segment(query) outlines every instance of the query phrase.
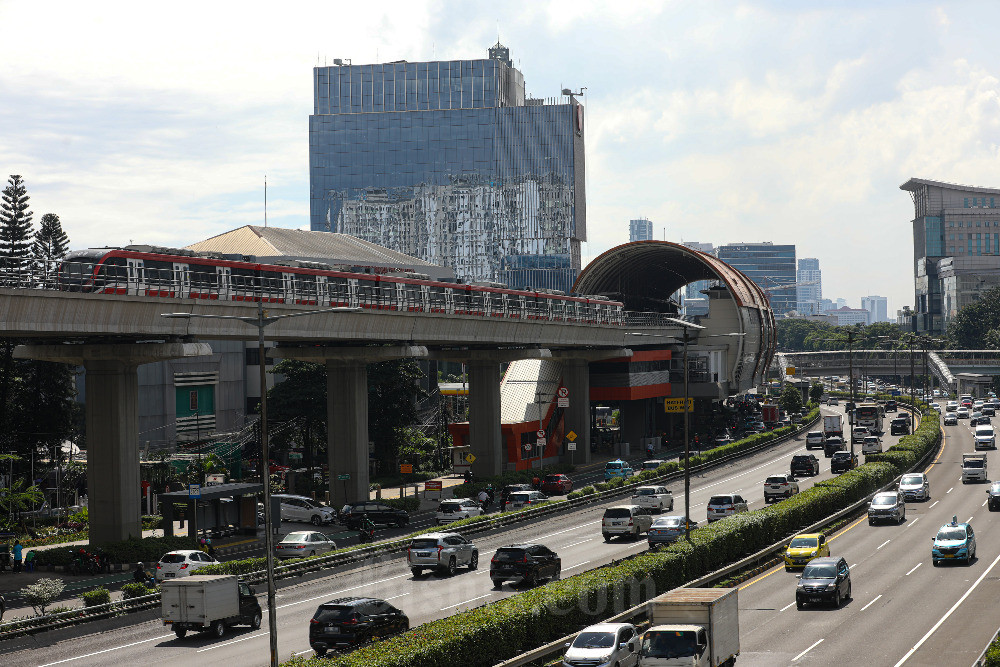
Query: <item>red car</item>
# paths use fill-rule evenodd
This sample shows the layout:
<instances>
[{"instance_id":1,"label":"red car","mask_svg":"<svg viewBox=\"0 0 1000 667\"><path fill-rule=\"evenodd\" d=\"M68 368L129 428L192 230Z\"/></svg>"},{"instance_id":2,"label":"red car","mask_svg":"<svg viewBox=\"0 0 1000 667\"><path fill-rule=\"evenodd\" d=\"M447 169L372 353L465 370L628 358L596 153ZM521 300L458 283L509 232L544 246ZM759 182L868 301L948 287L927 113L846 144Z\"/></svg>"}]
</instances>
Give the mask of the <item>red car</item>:
<instances>
[{"instance_id":1,"label":"red car","mask_svg":"<svg viewBox=\"0 0 1000 667\"><path fill-rule=\"evenodd\" d=\"M541 484L540 490L545 494L550 496L555 495L564 495L569 493L573 487L573 482L569 477L563 474L551 474L545 476Z\"/></svg>"}]
</instances>

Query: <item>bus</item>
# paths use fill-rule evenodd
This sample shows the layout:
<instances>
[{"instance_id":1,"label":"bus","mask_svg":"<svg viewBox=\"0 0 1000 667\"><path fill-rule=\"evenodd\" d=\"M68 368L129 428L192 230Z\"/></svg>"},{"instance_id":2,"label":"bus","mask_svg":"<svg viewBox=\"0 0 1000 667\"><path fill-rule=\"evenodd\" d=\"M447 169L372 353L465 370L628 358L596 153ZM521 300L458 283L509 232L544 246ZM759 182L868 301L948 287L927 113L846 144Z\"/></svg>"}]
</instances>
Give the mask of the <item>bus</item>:
<instances>
[{"instance_id":1,"label":"bus","mask_svg":"<svg viewBox=\"0 0 1000 667\"><path fill-rule=\"evenodd\" d=\"M883 434L883 420L884 414L881 407L877 403L871 402L860 403L856 406L854 416L854 427L862 427L867 428L870 433L877 435Z\"/></svg>"}]
</instances>

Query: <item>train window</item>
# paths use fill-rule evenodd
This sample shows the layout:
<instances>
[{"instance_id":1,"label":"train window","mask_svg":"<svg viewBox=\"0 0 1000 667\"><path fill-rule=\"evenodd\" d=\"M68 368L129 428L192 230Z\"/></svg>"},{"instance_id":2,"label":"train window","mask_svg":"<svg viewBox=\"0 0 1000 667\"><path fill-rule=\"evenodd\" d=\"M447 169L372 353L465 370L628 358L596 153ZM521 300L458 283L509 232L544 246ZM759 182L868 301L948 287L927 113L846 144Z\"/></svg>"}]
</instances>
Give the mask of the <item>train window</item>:
<instances>
[{"instance_id":1,"label":"train window","mask_svg":"<svg viewBox=\"0 0 1000 667\"><path fill-rule=\"evenodd\" d=\"M453 297L455 306L455 313L464 314L468 313L471 308L471 299L469 293L466 289L459 288L454 291Z\"/></svg>"},{"instance_id":2,"label":"train window","mask_svg":"<svg viewBox=\"0 0 1000 667\"><path fill-rule=\"evenodd\" d=\"M563 321L565 317L566 302L560 299L550 299L550 304L551 320Z\"/></svg>"},{"instance_id":3,"label":"train window","mask_svg":"<svg viewBox=\"0 0 1000 667\"><path fill-rule=\"evenodd\" d=\"M359 301L361 305L370 307L379 305L379 292L377 283L370 280L359 280L357 289Z\"/></svg>"},{"instance_id":4,"label":"train window","mask_svg":"<svg viewBox=\"0 0 1000 667\"><path fill-rule=\"evenodd\" d=\"M419 284L407 284L400 284L404 297L404 301L402 305L403 309L408 310L423 310L421 287Z\"/></svg>"},{"instance_id":5,"label":"train window","mask_svg":"<svg viewBox=\"0 0 1000 667\"><path fill-rule=\"evenodd\" d=\"M428 293L428 306L431 312L444 312L446 309L446 296L445 287L440 285L430 285Z\"/></svg>"},{"instance_id":6,"label":"train window","mask_svg":"<svg viewBox=\"0 0 1000 667\"><path fill-rule=\"evenodd\" d=\"M348 305L350 301L348 279L341 277L330 277L327 281L328 291L331 305L336 306L343 306Z\"/></svg>"}]
</instances>

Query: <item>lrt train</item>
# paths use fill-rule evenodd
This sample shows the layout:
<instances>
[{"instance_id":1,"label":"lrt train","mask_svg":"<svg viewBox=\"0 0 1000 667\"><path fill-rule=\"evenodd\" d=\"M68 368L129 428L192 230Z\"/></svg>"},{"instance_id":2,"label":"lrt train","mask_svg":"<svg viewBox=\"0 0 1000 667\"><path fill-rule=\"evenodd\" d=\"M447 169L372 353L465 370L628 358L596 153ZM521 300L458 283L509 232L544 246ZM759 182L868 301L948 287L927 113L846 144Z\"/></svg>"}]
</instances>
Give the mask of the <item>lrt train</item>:
<instances>
[{"instance_id":1,"label":"lrt train","mask_svg":"<svg viewBox=\"0 0 1000 667\"><path fill-rule=\"evenodd\" d=\"M370 309L613 325L624 324L624 304L602 296L570 295L554 290L515 290L498 283L472 282L449 282L414 273L396 273L381 267L345 269L315 262L293 261L269 264L256 263L253 257L147 246L130 246L123 248L99 248L70 252L58 265L57 288L64 291L171 298L274 303L327 307L343 306Z\"/></svg>"}]
</instances>

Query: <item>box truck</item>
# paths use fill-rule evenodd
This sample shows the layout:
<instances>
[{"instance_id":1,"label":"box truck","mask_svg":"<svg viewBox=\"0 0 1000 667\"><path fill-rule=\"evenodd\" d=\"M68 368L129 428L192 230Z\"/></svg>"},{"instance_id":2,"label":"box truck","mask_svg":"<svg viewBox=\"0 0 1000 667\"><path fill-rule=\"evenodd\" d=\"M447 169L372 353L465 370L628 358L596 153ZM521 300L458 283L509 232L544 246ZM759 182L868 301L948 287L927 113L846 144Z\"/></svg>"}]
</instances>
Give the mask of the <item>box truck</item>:
<instances>
[{"instance_id":1,"label":"box truck","mask_svg":"<svg viewBox=\"0 0 1000 667\"><path fill-rule=\"evenodd\" d=\"M189 630L210 633L216 637L222 637L229 626L242 624L258 630L261 624L262 611L253 588L239 581L235 575L193 575L183 578L165 580L161 586L161 607L163 623L174 631L178 638L183 638Z\"/></svg>"},{"instance_id":2,"label":"box truck","mask_svg":"<svg viewBox=\"0 0 1000 667\"><path fill-rule=\"evenodd\" d=\"M825 438L836 437L843 437L842 415L838 414L833 415L823 415L823 432Z\"/></svg>"},{"instance_id":3,"label":"box truck","mask_svg":"<svg viewBox=\"0 0 1000 667\"><path fill-rule=\"evenodd\" d=\"M732 667L740 651L737 588L677 588L649 601L647 614L652 626L641 637L639 667L663 667L683 665L687 667Z\"/></svg>"}]
</instances>

